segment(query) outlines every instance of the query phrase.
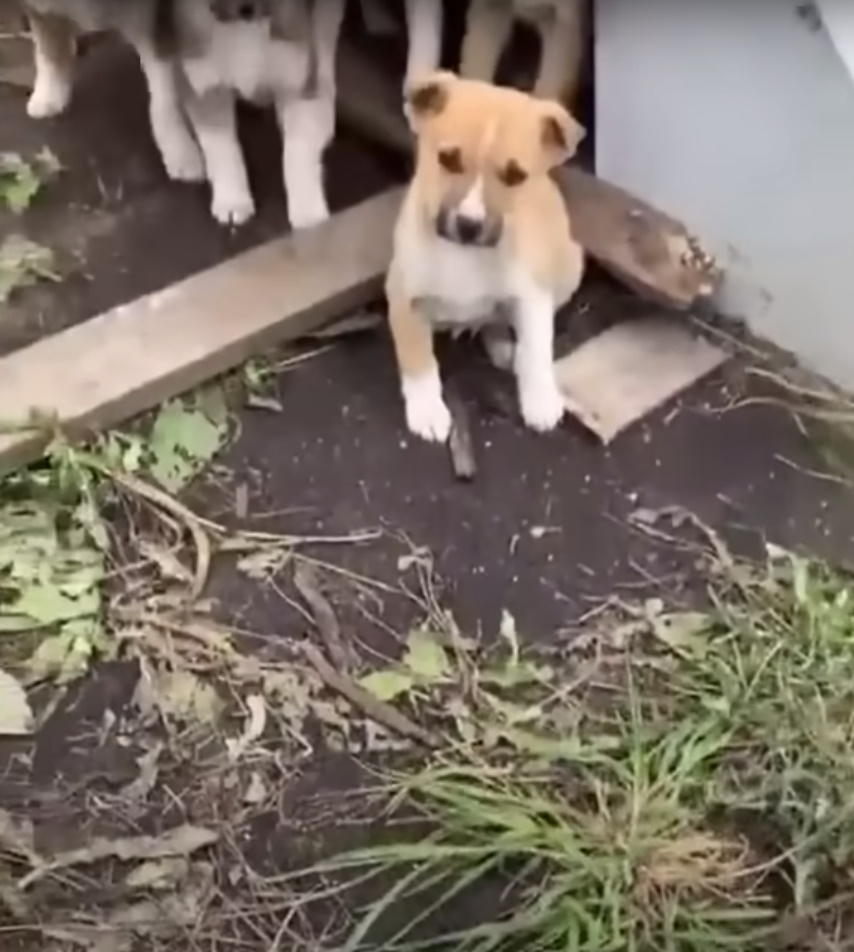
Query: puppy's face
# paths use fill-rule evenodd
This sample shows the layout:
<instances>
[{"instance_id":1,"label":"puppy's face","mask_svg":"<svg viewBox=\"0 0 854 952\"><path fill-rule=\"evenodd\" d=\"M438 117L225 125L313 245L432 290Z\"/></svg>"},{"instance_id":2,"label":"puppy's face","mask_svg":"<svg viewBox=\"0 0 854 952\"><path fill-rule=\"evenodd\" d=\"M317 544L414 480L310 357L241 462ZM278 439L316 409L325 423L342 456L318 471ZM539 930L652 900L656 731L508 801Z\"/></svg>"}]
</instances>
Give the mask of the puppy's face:
<instances>
[{"instance_id":1,"label":"puppy's face","mask_svg":"<svg viewBox=\"0 0 854 952\"><path fill-rule=\"evenodd\" d=\"M407 91L406 110L417 139L416 182L423 209L436 232L443 238L464 245L488 247L498 244L510 217L541 179L575 153L585 131L559 103L538 99L517 90L457 77L453 73L437 72L411 84Z\"/></svg>"},{"instance_id":2,"label":"puppy's face","mask_svg":"<svg viewBox=\"0 0 854 952\"><path fill-rule=\"evenodd\" d=\"M311 37L311 13L309 0L209 0L211 13L218 22L224 24L259 22L268 22L272 39L294 43L307 43Z\"/></svg>"},{"instance_id":3,"label":"puppy's face","mask_svg":"<svg viewBox=\"0 0 854 952\"><path fill-rule=\"evenodd\" d=\"M272 0L210 0L211 11L216 19L222 23L230 23L240 21L246 22L267 19L271 16Z\"/></svg>"}]
</instances>

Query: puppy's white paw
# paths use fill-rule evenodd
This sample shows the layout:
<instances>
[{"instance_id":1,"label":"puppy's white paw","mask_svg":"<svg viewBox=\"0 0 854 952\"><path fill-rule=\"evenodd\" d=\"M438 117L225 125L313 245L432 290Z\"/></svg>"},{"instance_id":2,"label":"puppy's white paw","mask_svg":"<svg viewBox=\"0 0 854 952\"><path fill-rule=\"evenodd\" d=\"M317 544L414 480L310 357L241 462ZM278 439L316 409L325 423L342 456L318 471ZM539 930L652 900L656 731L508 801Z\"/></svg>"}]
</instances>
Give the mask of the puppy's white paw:
<instances>
[{"instance_id":1,"label":"puppy's white paw","mask_svg":"<svg viewBox=\"0 0 854 952\"><path fill-rule=\"evenodd\" d=\"M250 220L255 213L255 203L248 190L232 188L221 188L213 188L211 212L216 221L223 225L230 226L239 226Z\"/></svg>"},{"instance_id":2,"label":"puppy's white paw","mask_svg":"<svg viewBox=\"0 0 854 952\"><path fill-rule=\"evenodd\" d=\"M40 119L54 117L64 112L68 105L71 97L71 83L57 75L39 77L27 103L27 113L31 118Z\"/></svg>"},{"instance_id":3,"label":"puppy's white paw","mask_svg":"<svg viewBox=\"0 0 854 952\"><path fill-rule=\"evenodd\" d=\"M529 386L520 390L520 400L522 416L527 426L535 430L542 432L553 430L560 422L566 411L565 401L555 382L550 381L546 382L539 381L535 386Z\"/></svg>"},{"instance_id":4,"label":"puppy's white paw","mask_svg":"<svg viewBox=\"0 0 854 952\"><path fill-rule=\"evenodd\" d=\"M408 428L414 434L425 440L432 442L444 443L448 440L452 424L451 413L440 396L439 399L418 401L408 400L406 406L406 415Z\"/></svg>"},{"instance_id":5,"label":"puppy's white paw","mask_svg":"<svg viewBox=\"0 0 854 952\"><path fill-rule=\"evenodd\" d=\"M316 226L330 219L330 212L324 196L319 195L313 196L309 193L299 196L289 193L288 198L289 207L287 211L292 230L300 230Z\"/></svg>"},{"instance_id":6,"label":"puppy's white paw","mask_svg":"<svg viewBox=\"0 0 854 952\"><path fill-rule=\"evenodd\" d=\"M206 178L206 171L203 157L199 148L193 139L188 136L181 139L175 139L167 150L162 151L162 159L167 174L171 180L190 183L203 182Z\"/></svg>"},{"instance_id":7,"label":"puppy's white paw","mask_svg":"<svg viewBox=\"0 0 854 952\"><path fill-rule=\"evenodd\" d=\"M452 423L451 414L442 397L440 379L436 371L418 377L404 378L402 387L405 404L407 424L410 431L421 438L431 442L446 442L450 434Z\"/></svg>"}]
</instances>

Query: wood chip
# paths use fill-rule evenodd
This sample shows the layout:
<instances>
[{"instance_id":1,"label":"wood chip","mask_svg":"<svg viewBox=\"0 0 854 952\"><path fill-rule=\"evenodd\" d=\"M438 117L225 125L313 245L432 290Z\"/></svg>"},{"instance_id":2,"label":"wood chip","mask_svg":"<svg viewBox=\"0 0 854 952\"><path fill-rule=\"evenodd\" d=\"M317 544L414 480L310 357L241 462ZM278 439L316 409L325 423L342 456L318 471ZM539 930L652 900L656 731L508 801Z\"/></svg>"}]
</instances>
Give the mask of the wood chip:
<instances>
[{"instance_id":1,"label":"wood chip","mask_svg":"<svg viewBox=\"0 0 854 952\"><path fill-rule=\"evenodd\" d=\"M728 355L704 339L694 334L678 319L650 317L615 325L555 362L555 372L560 387L567 399L570 411L606 444L629 426L669 400L723 364Z\"/></svg>"}]
</instances>

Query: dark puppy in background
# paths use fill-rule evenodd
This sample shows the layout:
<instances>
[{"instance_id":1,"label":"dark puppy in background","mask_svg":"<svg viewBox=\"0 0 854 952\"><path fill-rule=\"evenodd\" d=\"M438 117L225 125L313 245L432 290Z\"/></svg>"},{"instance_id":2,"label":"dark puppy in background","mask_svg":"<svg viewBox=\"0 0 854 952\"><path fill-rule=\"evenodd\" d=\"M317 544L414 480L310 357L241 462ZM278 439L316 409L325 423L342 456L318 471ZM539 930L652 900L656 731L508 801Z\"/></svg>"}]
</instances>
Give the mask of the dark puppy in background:
<instances>
[{"instance_id":1,"label":"dark puppy in background","mask_svg":"<svg viewBox=\"0 0 854 952\"><path fill-rule=\"evenodd\" d=\"M152 132L169 176L184 181L209 180L212 191L211 212L220 223L237 225L247 221L256 211L236 130L235 98L273 103L284 136L282 162L291 226L300 229L324 221L329 214L324 185L323 155L334 134L335 50L346 0L23 0L34 42L36 81L27 109L32 117L54 116L64 111L72 94L76 36L83 32L114 31L136 49L146 79Z\"/></svg>"}]
</instances>

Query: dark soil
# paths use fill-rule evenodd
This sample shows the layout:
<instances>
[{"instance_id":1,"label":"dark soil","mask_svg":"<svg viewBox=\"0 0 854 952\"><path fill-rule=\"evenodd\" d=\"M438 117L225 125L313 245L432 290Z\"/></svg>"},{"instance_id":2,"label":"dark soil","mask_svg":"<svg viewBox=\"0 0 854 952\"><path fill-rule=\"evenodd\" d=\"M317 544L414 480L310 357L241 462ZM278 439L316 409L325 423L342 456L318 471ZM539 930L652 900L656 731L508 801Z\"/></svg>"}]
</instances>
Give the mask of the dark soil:
<instances>
[{"instance_id":1,"label":"dark soil","mask_svg":"<svg viewBox=\"0 0 854 952\"><path fill-rule=\"evenodd\" d=\"M663 590L670 596L692 589L694 556L632 529L626 519L638 508L682 507L749 548L766 539L847 560L854 550L854 511L847 488L815 473L825 468L817 450L784 407L742 400L762 394L737 362L602 449L570 422L552 436L533 435L506 413L508 386L469 345L454 345L445 362L472 413L480 473L470 485L454 481L445 450L414 441L406 433L389 341L383 332L351 339L276 378L282 412L241 411L236 439L188 499L206 515L232 526L238 487L246 485L249 503L244 527L298 534L342 534L378 527L386 532L380 541L324 547L313 552L342 570L399 588L409 578L398 561L416 545L432 552L442 601L464 629L494 635L502 608L512 612L525 638L551 641L602 599L617 594L628 599ZM231 236L210 221L204 189L167 183L146 130L142 85L131 57L109 44L98 44L86 57L73 109L67 117L42 125L25 118L23 90L0 85L0 124L4 147L31 154L48 145L66 170L17 226L62 253L69 269L64 281L22 293L0 318L0 354L214 264L285 229L287 223L272 117L246 108L242 126L261 215L251 226ZM136 769L132 745L102 741L103 720L125 712L139 672L133 663L114 663L80 684L29 745L5 745L0 807L27 808L61 845L65 833L50 817L67 815L71 796L84 813L102 794L132 780ZM306 621L281 594L293 593L284 572L280 586L259 585L224 561L216 563L209 590L220 617L268 641L304 633ZM289 855L292 832L281 818L318 791L358 783L359 765L331 752L283 781L280 809L236 831L255 863L268 869ZM365 595L345 575L330 575L331 595L346 634L365 651L388 649L392 631L406 632L420 613L403 595ZM379 191L403 173L398 164L344 134L330 151L329 174L333 206L339 209ZM637 306L626 293L594 274L574 312L583 337L625 317Z\"/></svg>"}]
</instances>

